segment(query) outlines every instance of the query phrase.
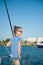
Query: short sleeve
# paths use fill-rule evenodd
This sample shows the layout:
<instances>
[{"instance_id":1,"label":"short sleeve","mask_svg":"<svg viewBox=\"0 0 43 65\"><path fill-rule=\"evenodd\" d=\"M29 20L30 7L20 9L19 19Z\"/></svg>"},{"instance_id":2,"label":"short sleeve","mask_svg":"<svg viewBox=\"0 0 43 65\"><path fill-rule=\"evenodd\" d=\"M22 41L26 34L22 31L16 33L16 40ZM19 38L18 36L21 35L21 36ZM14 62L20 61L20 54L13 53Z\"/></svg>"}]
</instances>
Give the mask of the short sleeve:
<instances>
[{"instance_id":1,"label":"short sleeve","mask_svg":"<svg viewBox=\"0 0 43 65\"><path fill-rule=\"evenodd\" d=\"M22 37L20 36L18 36L18 40L21 41L22 39Z\"/></svg>"}]
</instances>

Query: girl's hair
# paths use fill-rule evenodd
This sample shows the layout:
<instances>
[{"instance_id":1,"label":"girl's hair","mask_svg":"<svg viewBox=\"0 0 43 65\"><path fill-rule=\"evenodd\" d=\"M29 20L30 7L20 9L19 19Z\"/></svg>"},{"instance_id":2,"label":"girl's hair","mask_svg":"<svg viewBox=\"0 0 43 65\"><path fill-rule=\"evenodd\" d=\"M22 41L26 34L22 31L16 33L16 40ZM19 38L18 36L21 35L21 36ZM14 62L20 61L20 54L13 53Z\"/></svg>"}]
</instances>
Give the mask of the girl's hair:
<instances>
[{"instance_id":1,"label":"girl's hair","mask_svg":"<svg viewBox=\"0 0 43 65\"><path fill-rule=\"evenodd\" d=\"M16 33L17 29L22 29L22 27L18 26L15 25L14 28L14 33Z\"/></svg>"}]
</instances>

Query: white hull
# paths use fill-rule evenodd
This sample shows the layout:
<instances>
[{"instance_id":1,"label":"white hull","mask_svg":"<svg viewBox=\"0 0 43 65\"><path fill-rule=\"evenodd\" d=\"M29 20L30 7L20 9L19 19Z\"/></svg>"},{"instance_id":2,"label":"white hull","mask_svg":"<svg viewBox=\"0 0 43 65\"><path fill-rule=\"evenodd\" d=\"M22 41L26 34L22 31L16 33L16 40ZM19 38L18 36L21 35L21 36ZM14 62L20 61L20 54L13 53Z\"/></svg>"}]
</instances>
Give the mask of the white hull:
<instances>
[{"instance_id":1,"label":"white hull","mask_svg":"<svg viewBox=\"0 0 43 65\"><path fill-rule=\"evenodd\" d=\"M37 43L38 48L43 48L43 43Z\"/></svg>"}]
</instances>

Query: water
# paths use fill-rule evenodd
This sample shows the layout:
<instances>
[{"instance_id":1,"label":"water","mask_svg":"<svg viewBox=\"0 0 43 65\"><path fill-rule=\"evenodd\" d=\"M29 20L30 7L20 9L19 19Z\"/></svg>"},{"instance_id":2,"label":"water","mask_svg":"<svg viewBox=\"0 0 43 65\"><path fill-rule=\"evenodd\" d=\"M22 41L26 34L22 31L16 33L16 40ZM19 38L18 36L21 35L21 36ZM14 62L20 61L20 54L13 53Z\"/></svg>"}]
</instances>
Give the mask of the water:
<instances>
[{"instance_id":1,"label":"water","mask_svg":"<svg viewBox=\"0 0 43 65\"><path fill-rule=\"evenodd\" d=\"M21 56L29 56L30 58L30 65L43 65L43 48L39 48L36 46L22 46L21 51L22 49ZM7 55L8 56L9 55L4 46L0 46L0 56L6 56ZM9 57L7 58L3 58L2 61L1 65L11 65L11 61L10 61ZM26 58L24 64L27 65L28 65L29 62L28 62ZM21 61L21 65L24 65L22 63L22 59ZM8 49L10 50L9 46Z\"/></svg>"},{"instance_id":2,"label":"water","mask_svg":"<svg viewBox=\"0 0 43 65\"><path fill-rule=\"evenodd\" d=\"M23 51L22 52L23 57L24 55L27 56L29 55L30 57L30 65L43 65L43 48L39 48L36 46L26 46L28 47L24 46L22 48Z\"/></svg>"}]
</instances>

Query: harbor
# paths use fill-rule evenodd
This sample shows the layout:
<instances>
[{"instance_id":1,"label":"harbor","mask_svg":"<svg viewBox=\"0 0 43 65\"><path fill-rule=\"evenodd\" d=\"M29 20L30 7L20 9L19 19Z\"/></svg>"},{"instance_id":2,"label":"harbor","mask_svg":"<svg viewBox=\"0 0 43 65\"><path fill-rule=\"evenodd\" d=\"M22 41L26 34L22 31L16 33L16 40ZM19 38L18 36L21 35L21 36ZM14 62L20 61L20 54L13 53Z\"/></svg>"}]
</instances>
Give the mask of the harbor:
<instances>
[{"instance_id":1,"label":"harbor","mask_svg":"<svg viewBox=\"0 0 43 65\"><path fill-rule=\"evenodd\" d=\"M17 58L15 59L19 59L20 63L20 65L43 65L43 0L0 0L0 65L13 65L13 60L11 59ZM16 65L17 64L18 65L18 61L16 63L15 61L17 60L14 60L14 65ZM12 55L15 57L10 56Z\"/></svg>"}]
</instances>

